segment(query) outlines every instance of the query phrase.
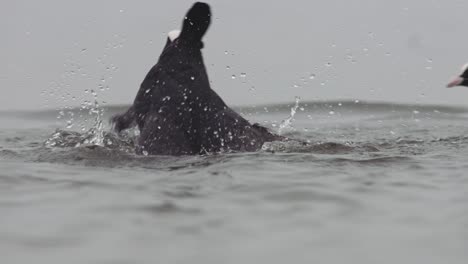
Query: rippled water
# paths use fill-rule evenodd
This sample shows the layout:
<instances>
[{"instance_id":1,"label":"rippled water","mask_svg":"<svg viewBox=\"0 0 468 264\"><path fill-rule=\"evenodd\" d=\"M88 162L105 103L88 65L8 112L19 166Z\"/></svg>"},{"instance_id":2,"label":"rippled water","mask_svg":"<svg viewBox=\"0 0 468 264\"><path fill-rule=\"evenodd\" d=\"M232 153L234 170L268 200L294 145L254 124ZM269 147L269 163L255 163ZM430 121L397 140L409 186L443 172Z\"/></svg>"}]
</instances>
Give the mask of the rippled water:
<instances>
[{"instance_id":1,"label":"rippled water","mask_svg":"<svg viewBox=\"0 0 468 264\"><path fill-rule=\"evenodd\" d=\"M0 112L0 247L1 263L311 263L465 263L468 258L468 109L437 106L416 106L346 102L300 103L291 126L283 126L294 104L239 109L248 119L262 123L291 137L310 141L307 145L299 142L267 144L259 153L230 153L191 157L135 156L133 152L133 131L123 138L109 133L106 126L102 132L102 146L96 146L92 140L101 131L81 132L79 114L75 113L74 127L67 129L65 120L56 120L57 112ZM111 107L104 110L104 119L124 108Z\"/></svg>"}]
</instances>

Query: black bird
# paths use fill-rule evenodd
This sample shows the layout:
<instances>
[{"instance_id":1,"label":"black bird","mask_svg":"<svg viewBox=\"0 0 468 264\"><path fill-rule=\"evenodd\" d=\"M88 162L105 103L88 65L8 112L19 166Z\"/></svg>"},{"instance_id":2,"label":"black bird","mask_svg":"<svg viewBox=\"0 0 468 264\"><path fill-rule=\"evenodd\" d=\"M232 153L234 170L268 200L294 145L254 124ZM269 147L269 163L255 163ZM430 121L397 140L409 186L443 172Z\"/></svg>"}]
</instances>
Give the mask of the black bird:
<instances>
[{"instance_id":1,"label":"black bird","mask_svg":"<svg viewBox=\"0 0 468 264\"><path fill-rule=\"evenodd\" d=\"M136 124L136 117L135 112L133 104L125 113L116 115L111 118L111 124L113 125L113 129L118 132L120 132L123 130L131 128L135 126ZM170 32L169 31L166 43L163 50L167 48L170 44L172 42L180 35L180 30L174 30Z\"/></svg>"},{"instance_id":2,"label":"black bird","mask_svg":"<svg viewBox=\"0 0 468 264\"><path fill-rule=\"evenodd\" d=\"M146 154L177 155L200 154L223 151L256 151L260 149L264 142L279 140L284 138L271 133L265 128L257 124L251 124L245 119L226 105L222 99L211 89L201 50L203 46L202 38L208 29L211 22L211 11L208 4L198 2L193 5L184 18L182 29L179 35L173 32L170 36L159 58L158 62L148 73L142 83L133 104L126 113L113 117L114 127L117 131L130 127L135 121L140 130L137 152Z\"/></svg>"},{"instance_id":3,"label":"black bird","mask_svg":"<svg viewBox=\"0 0 468 264\"><path fill-rule=\"evenodd\" d=\"M447 88L451 88L457 86L467 86L468 88L468 64L465 64L462 68L461 72L462 72L459 76L455 77L447 86Z\"/></svg>"}]
</instances>

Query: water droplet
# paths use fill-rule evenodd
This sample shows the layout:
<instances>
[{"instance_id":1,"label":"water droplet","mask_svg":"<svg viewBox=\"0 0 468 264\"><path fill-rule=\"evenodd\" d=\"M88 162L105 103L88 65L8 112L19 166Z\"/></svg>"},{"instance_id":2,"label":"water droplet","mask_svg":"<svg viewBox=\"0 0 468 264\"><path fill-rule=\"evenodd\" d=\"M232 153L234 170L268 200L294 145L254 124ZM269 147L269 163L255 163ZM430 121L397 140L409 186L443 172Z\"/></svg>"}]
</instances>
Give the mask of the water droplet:
<instances>
[{"instance_id":1,"label":"water droplet","mask_svg":"<svg viewBox=\"0 0 468 264\"><path fill-rule=\"evenodd\" d=\"M232 68L230 66L226 66L226 69L229 70Z\"/></svg>"},{"instance_id":2,"label":"water droplet","mask_svg":"<svg viewBox=\"0 0 468 264\"><path fill-rule=\"evenodd\" d=\"M416 115L420 113L418 110L415 110L414 109L413 114L417 114Z\"/></svg>"},{"instance_id":3,"label":"water droplet","mask_svg":"<svg viewBox=\"0 0 468 264\"><path fill-rule=\"evenodd\" d=\"M191 80L195 80L195 77L193 76L190 77Z\"/></svg>"},{"instance_id":4,"label":"water droplet","mask_svg":"<svg viewBox=\"0 0 468 264\"><path fill-rule=\"evenodd\" d=\"M82 48L81 51L83 53L85 53L87 50L87 48Z\"/></svg>"},{"instance_id":5,"label":"water droplet","mask_svg":"<svg viewBox=\"0 0 468 264\"><path fill-rule=\"evenodd\" d=\"M316 78L316 75L314 74L310 74L309 79L312 80Z\"/></svg>"},{"instance_id":6,"label":"water droplet","mask_svg":"<svg viewBox=\"0 0 468 264\"><path fill-rule=\"evenodd\" d=\"M330 62L328 62L324 65L327 67L331 67L332 65L332 63Z\"/></svg>"},{"instance_id":7,"label":"water droplet","mask_svg":"<svg viewBox=\"0 0 468 264\"><path fill-rule=\"evenodd\" d=\"M336 113L334 111L330 111L329 114L330 115L334 115Z\"/></svg>"},{"instance_id":8,"label":"water droplet","mask_svg":"<svg viewBox=\"0 0 468 264\"><path fill-rule=\"evenodd\" d=\"M233 74L231 77L231 79L236 79L236 75Z\"/></svg>"},{"instance_id":9,"label":"water droplet","mask_svg":"<svg viewBox=\"0 0 468 264\"><path fill-rule=\"evenodd\" d=\"M225 53L223 54L228 55L228 51L227 50L223 52Z\"/></svg>"},{"instance_id":10,"label":"water droplet","mask_svg":"<svg viewBox=\"0 0 468 264\"><path fill-rule=\"evenodd\" d=\"M360 103L360 101L356 99L354 102L356 104Z\"/></svg>"},{"instance_id":11,"label":"water droplet","mask_svg":"<svg viewBox=\"0 0 468 264\"><path fill-rule=\"evenodd\" d=\"M248 75L246 73L242 73L241 72L240 77L244 78Z\"/></svg>"}]
</instances>

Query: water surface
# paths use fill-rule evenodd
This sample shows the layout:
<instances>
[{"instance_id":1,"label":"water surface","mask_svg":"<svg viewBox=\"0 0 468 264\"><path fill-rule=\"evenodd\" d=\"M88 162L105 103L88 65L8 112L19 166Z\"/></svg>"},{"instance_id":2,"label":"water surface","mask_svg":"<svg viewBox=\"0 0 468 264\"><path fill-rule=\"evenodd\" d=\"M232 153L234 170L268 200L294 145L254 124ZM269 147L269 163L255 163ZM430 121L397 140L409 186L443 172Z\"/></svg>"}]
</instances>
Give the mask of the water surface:
<instances>
[{"instance_id":1,"label":"water surface","mask_svg":"<svg viewBox=\"0 0 468 264\"><path fill-rule=\"evenodd\" d=\"M270 143L257 153L223 153L201 156L168 157L164 156L136 156L133 152L134 130L121 137L110 133L106 121L101 131L94 124L95 117L74 110L72 126L67 128L67 113L57 120L57 111L19 112L0 112L0 252L4 263L294 263L465 263L468 258L468 109L438 106L418 106L356 102L312 102L299 104L290 127L284 124L295 105L280 105L238 108L248 119L261 123L288 136L310 142ZM103 120L125 108L109 107L103 111Z\"/></svg>"}]
</instances>

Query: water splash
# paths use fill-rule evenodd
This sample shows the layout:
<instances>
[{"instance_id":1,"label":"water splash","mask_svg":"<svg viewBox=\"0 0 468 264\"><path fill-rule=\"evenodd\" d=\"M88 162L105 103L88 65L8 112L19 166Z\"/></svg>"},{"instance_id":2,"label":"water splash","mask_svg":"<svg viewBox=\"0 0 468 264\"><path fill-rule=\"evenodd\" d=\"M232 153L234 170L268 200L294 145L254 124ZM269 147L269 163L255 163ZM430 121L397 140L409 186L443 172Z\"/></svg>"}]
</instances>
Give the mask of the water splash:
<instances>
[{"instance_id":1,"label":"water splash","mask_svg":"<svg viewBox=\"0 0 468 264\"><path fill-rule=\"evenodd\" d=\"M113 133L109 132L103 132L101 135L101 144L93 144L92 142L96 140L94 134L89 132L81 133L74 131L69 131L57 129L44 143L44 146L48 148L78 148L82 147L91 148L100 147L111 150L118 150L133 154L135 149L135 143L136 137L132 135L128 134L117 135Z\"/></svg>"},{"instance_id":2,"label":"water splash","mask_svg":"<svg viewBox=\"0 0 468 264\"><path fill-rule=\"evenodd\" d=\"M295 106L291 108L290 116L286 119L282 121L283 122L279 125L278 134L281 135L284 131L285 130L294 130L293 126L292 128L292 123L295 115L297 112L298 107L299 109L300 97L296 96L295 99Z\"/></svg>"},{"instance_id":3,"label":"water splash","mask_svg":"<svg viewBox=\"0 0 468 264\"><path fill-rule=\"evenodd\" d=\"M93 96L94 102L85 101L81 106L81 110L87 111L90 116L94 118L93 124L89 130L85 133L87 136L87 142L84 143L95 145L104 146L104 137L103 122L104 108L100 107L98 99L98 94L93 90L90 91Z\"/></svg>"}]
</instances>

